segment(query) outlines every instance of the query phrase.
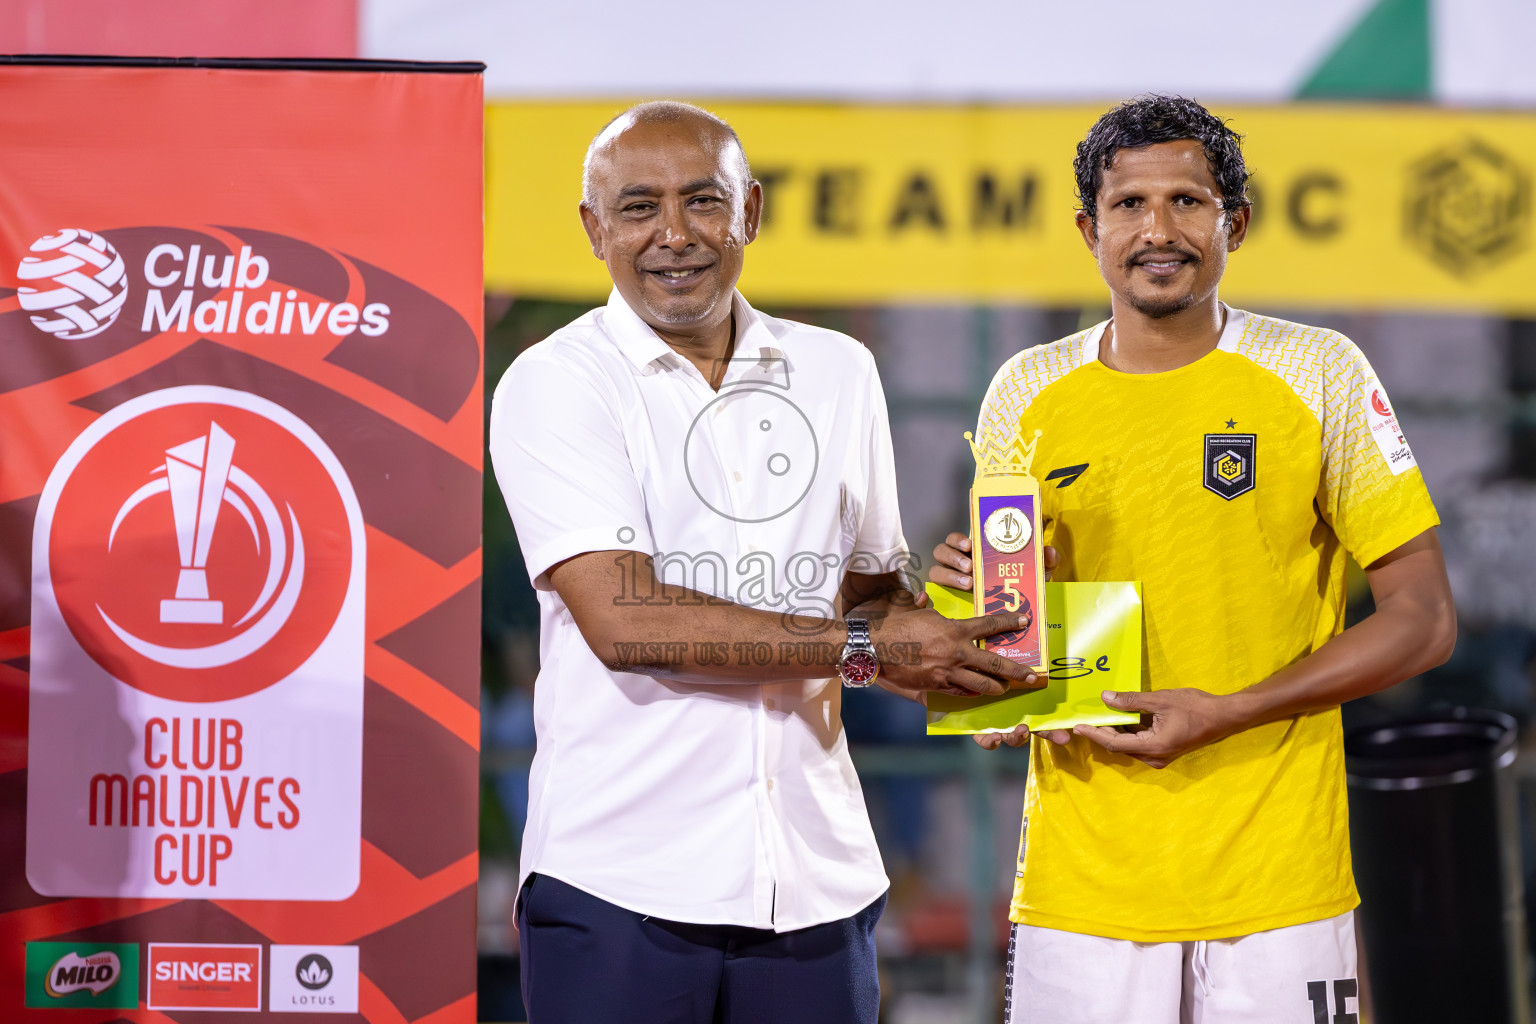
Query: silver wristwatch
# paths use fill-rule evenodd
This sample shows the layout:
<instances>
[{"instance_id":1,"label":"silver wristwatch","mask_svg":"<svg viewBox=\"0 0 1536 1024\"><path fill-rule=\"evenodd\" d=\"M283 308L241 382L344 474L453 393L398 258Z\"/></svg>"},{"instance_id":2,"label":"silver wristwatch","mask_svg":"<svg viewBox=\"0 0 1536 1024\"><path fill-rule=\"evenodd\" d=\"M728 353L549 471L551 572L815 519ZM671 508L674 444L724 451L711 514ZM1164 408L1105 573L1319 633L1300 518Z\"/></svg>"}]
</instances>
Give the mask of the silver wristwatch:
<instances>
[{"instance_id":1,"label":"silver wristwatch","mask_svg":"<svg viewBox=\"0 0 1536 1024\"><path fill-rule=\"evenodd\" d=\"M848 637L839 661L839 673L844 686L863 689L873 684L879 673L879 660L871 640L868 620L860 618L847 618Z\"/></svg>"}]
</instances>

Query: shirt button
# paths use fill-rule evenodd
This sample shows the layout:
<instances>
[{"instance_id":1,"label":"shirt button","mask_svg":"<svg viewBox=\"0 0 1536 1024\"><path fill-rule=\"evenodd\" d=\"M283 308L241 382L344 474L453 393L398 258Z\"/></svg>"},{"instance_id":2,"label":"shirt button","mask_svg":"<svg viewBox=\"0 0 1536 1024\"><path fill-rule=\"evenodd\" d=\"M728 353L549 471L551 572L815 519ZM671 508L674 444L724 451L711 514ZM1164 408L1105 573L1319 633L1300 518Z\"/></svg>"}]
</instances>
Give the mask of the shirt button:
<instances>
[{"instance_id":1,"label":"shirt button","mask_svg":"<svg viewBox=\"0 0 1536 1024\"><path fill-rule=\"evenodd\" d=\"M743 481L742 473L738 470L733 470L733 474L736 481L739 483Z\"/></svg>"},{"instance_id":2,"label":"shirt button","mask_svg":"<svg viewBox=\"0 0 1536 1024\"><path fill-rule=\"evenodd\" d=\"M766 781L766 787L769 792L773 791L775 787L775 781L771 778Z\"/></svg>"},{"instance_id":3,"label":"shirt button","mask_svg":"<svg viewBox=\"0 0 1536 1024\"><path fill-rule=\"evenodd\" d=\"M770 698L765 701L765 705L766 709L771 710L776 710L776 701Z\"/></svg>"}]
</instances>

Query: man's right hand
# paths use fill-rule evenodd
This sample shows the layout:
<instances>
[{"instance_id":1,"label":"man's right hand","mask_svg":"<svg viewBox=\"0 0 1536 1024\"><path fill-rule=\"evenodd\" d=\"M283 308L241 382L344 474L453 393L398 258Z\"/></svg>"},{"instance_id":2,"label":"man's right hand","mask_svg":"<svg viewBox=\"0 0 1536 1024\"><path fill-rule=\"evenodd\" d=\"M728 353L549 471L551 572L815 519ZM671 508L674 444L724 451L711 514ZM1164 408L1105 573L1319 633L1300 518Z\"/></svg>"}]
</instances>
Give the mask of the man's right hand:
<instances>
[{"instance_id":1,"label":"man's right hand","mask_svg":"<svg viewBox=\"0 0 1536 1024\"><path fill-rule=\"evenodd\" d=\"M947 619L928 608L887 615L879 626L873 638L877 646L891 653L882 655L881 677L894 686L907 691L935 691L965 696L998 695L1012 688L1036 688L1046 684L1045 678L1011 660L975 646L978 639L1023 628L1030 619L1015 613L999 613L963 619Z\"/></svg>"},{"instance_id":2,"label":"man's right hand","mask_svg":"<svg viewBox=\"0 0 1536 1024\"><path fill-rule=\"evenodd\" d=\"M971 541L967 534L952 532L933 550L934 564L929 573L930 582L964 591L971 591L973 586L971 551ZM1048 581L1060 560L1055 547L1046 546L1044 550L1044 569Z\"/></svg>"},{"instance_id":3,"label":"man's right hand","mask_svg":"<svg viewBox=\"0 0 1536 1024\"><path fill-rule=\"evenodd\" d=\"M951 532L933 551L934 563L929 572L929 579L933 583L964 591L971 591L973 586L970 537L965 533Z\"/></svg>"}]
</instances>

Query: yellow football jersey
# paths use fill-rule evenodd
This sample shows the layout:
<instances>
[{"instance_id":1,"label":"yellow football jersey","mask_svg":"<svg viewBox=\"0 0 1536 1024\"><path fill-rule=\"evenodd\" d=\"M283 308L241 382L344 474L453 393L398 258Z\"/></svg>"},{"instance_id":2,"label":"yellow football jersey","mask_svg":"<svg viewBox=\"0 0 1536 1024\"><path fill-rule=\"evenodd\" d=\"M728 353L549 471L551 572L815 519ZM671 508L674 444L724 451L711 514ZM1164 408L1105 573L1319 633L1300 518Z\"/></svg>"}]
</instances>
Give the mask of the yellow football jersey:
<instances>
[{"instance_id":1,"label":"yellow football jersey","mask_svg":"<svg viewBox=\"0 0 1536 1024\"><path fill-rule=\"evenodd\" d=\"M1240 690L1316 650L1343 629L1346 551L1365 566L1439 522L1383 389L1362 353L1339 333L1229 309L1218 348L1187 366L1163 373L1129 374L1112 370L1096 358L1103 326L1018 354L997 373L983 405L977 435L1004 444L1015 431L1042 431L1034 466L1041 483L1046 541L1061 553L1056 580L1141 581L1145 622L1144 677L1148 688L1198 687L1218 694ZM1015 922L1138 941L1181 941L1229 937L1330 917L1358 905L1351 869L1340 713L1336 707L1253 728L1186 755L1160 771L1076 737L1067 747L1034 740L1011 917Z\"/></svg>"}]
</instances>

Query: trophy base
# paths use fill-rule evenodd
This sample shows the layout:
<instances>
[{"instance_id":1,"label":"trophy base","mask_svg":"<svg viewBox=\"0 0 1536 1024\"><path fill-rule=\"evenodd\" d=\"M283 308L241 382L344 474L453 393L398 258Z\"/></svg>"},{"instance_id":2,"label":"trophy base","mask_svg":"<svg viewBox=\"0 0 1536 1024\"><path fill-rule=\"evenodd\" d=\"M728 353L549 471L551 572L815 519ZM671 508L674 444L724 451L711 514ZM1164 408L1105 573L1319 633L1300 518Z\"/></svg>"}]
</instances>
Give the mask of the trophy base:
<instances>
[{"instance_id":1,"label":"trophy base","mask_svg":"<svg viewBox=\"0 0 1536 1024\"><path fill-rule=\"evenodd\" d=\"M163 599L160 604L160 622L165 623L222 624L222 601L202 599Z\"/></svg>"}]
</instances>

